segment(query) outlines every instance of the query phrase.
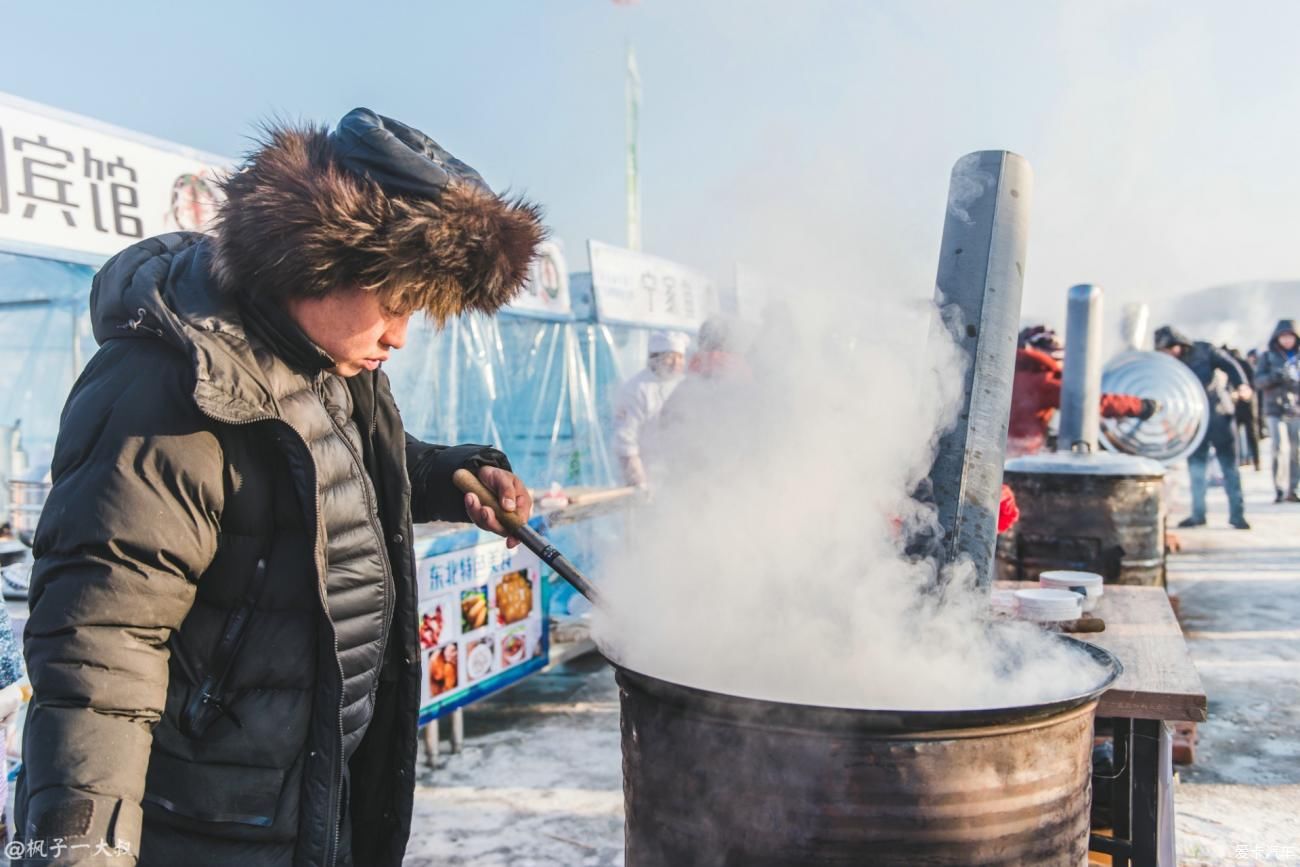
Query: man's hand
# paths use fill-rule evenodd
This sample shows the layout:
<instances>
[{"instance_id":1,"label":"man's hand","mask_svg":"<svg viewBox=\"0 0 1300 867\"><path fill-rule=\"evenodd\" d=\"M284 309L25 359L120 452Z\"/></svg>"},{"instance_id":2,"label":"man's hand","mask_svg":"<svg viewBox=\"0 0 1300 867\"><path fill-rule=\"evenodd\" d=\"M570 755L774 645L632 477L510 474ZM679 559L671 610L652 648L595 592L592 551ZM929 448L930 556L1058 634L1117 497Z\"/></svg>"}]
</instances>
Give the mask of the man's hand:
<instances>
[{"instance_id":1,"label":"man's hand","mask_svg":"<svg viewBox=\"0 0 1300 867\"><path fill-rule=\"evenodd\" d=\"M1253 395L1253 391L1248 384L1242 384L1237 391L1237 399L1243 401L1250 401Z\"/></svg>"},{"instance_id":2,"label":"man's hand","mask_svg":"<svg viewBox=\"0 0 1300 867\"><path fill-rule=\"evenodd\" d=\"M518 477L508 471L494 467L483 467L476 473L479 479L495 496L505 511L516 513L524 522L531 516L532 502L528 489ZM483 505L475 494L467 493L464 497L465 509L471 521L479 528L507 537L507 546L512 549L520 544L518 539L508 535L508 531L503 527L491 509Z\"/></svg>"}]
</instances>

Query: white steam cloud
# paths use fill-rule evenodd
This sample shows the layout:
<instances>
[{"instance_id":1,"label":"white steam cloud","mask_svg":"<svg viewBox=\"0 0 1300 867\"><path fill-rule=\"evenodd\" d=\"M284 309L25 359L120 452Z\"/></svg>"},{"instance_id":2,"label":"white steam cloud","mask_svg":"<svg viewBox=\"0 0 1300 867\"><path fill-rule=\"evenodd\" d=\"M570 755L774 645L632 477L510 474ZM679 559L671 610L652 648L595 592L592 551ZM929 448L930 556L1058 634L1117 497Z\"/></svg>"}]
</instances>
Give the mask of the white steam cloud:
<instances>
[{"instance_id":1,"label":"white steam cloud","mask_svg":"<svg viewBox=\"0 0 1300 867\"><path fill-rule=\"evenodd\" d=\"M798 303L770 310L747 355L750 371L708 380L688 377L669 404L667 421L644 449L654 483L652 504L635 514L617 548L603 553L599 577L609 603L596 621L601 644L612 658L645 674L718 692L809 704L897 709L945 709L1007 706L1067 696L1096 686L1102 674L1096 665L1034 626L1020 623L989 625L986 594L971 587L968 569L954 568L943 593L937 592L933 565L905 554L906 541L934 525L933 510L911 497L931 465L938 435L960 408L961 353L944 332L933 330L934 306L906 298L812 289L790 297Z\"/></svg>"}]
</instances>

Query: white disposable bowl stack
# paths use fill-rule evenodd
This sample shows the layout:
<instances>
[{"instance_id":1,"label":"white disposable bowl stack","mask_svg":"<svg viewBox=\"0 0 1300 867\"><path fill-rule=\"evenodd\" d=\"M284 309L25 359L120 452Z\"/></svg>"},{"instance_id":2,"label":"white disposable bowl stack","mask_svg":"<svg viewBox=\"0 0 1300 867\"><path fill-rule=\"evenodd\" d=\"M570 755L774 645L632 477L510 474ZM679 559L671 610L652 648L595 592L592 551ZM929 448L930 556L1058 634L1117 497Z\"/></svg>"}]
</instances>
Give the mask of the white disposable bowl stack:
<instances>
[{"instance_id":1,"label":"white disposable bowl stack","mask_svg":"<svg viewBox=\"0 0 1300 867\"><path fill-rule=\"evenodd\" d=\"M1083 597L1073 591L1053 588L1036 588L1016 591L1018 618L1042 622L1074 620L1080 617Z\"/></svg>"},{"instance_id":2,"label":"white disposable bowl stack","mask_svg":"<svg viewBox=\"0 0 1300 867\"><path fill-rule=\"evenodd\" d=\"M1039 578L1040 588L1062 589L1072 591L1084 597L1082 609L1085 613L1095 609L1104 591L1103 576L1093 573L1080 571L1056 570L1042 572Z\"/></svg>"}]
</instances>

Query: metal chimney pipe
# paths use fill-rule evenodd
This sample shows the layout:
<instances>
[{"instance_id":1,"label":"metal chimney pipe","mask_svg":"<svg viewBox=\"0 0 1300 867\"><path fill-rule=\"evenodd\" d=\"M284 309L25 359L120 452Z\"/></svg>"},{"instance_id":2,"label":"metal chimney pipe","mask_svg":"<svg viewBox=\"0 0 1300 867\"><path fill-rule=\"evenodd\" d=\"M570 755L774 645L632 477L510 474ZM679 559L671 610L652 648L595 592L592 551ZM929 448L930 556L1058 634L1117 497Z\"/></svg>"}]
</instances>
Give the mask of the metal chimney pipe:
<instances>
[{"instance_id":1,"label":"metal chimney pipe","mask_svg":"<svg viewBox=\"0 0 1300 867\"><path fill-rule=\"evenodd\" d=\"M1062 383L1057 451L1092 453L1097 450L1099 436L1102 354L1101 342L1102 290L1088 283L1071 287L1068 295L1064 367Z\"/></svg>"},{"instance_id":2,"label":"metal chimney pipe","mask_svg":"<svg viewBox=\"0 0 1300 867\"><path fill-rule=\"evenodd\" d=\"M1145 303L1128 303L1123 308L1121 322L1121 333L1125 346L1131 350L1151 350L1152 330L1149 325L1150 313L1149 305Z\"/></svg>"},{"instance_id":3,"label":"metal chimney pipe","mask_svg":"<svg viewBox=\"0 0 1300 867\"><path fill-rule=\"evenodd\" d=\"M943 532L943 559L948 563L969 555L981 587L991 583L1024 269L1032 172L1024 157L1005 151L980 151L959 158L952 171L936 284L936 301L950 330L970 361L964 374L964 406L956 424L941 437L930 479Z\"/></svg>"}]
</instances>

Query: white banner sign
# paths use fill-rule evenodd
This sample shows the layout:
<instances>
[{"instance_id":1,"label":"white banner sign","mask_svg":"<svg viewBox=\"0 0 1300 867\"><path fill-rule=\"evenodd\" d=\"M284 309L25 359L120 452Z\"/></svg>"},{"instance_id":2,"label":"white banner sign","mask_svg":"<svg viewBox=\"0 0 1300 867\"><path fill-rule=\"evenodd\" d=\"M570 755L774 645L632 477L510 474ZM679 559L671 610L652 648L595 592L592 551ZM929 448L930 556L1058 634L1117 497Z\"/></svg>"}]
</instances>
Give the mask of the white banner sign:
<instances>
[{"instance_id":1,"label":"white banner sign","mask_svg":"<svg viewBox=\"0 0 1300 867\"><path fill-rule=\"evenodd\" d=\"M709 315L718 311L717 294L713 282L703 273L664 259L594 241L589 241L592 286L598 321L604 322L695 331Z\"/></svg>"},{"instance_id":2,"label":"white banner sign","mask_svg":"<svg viewBox=\"0 0 1300 867\"><path fill-rule=\"evenodd\" d=\"M569 319L572 315L569 279L566 262L560 244L548 241L538 246L538 253L531 266L528 280L520 294L507 308L505 312L531 317L553 319Z\"/></svg>"},{"instance_id":3,"label":"white banner sign","mask_svg":"<svg viewBox=\"0 0 1300 867\"><path fill-rule=\"evenodd\" d=\"M67 251L82 257L109 256L140 239L175 230L202 230L212 217L218 195L215 179L229 161L0 94L0 244L12 250Z\"/></svg>"}]
</instances>

